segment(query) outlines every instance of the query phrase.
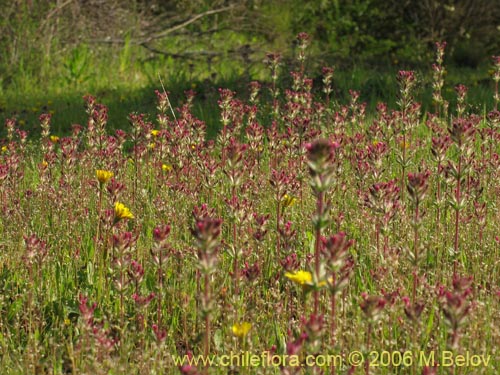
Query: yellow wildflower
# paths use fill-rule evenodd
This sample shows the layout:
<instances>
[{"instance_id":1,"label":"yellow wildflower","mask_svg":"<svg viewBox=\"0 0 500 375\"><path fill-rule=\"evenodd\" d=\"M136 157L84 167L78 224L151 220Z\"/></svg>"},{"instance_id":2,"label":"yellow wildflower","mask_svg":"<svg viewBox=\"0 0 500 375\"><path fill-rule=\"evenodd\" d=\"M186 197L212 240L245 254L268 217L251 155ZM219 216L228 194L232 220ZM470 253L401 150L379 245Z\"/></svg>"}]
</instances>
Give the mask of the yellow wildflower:
<instances>
[{"instance_id":1,"label":"yellow wildflower","mask_svg":"<svg viewBox=\"0 0 500 375\"><path fill-rule=\"evenodd\" d=\"M245 337L249 332L252 327L252 324L248 322L243 322L241 323L237 323L232 326L232 331L234 336L241 338Z\"/></svg>"},{"instance_id":2,"label":"yellow wildflower","mask_svg":"<svg viewBox=\"0 0 500 375\"><path fill-rule=\"evenodd\" d=\"M312 282L312 275L311 273L307 271L299 270L300 271L292 272L287 272L286 271L285 276L293 282L297 284L302 285L311 284Z\"/></svg>"},{"instance_id":3,"label":"yellow wildflower","mask_svg":"<svg viewBox=\"0 0 500 375\"><path fill-rule=\"evenodd\" d=\"M164 172L168 172L172 170L172 166L168 164L162 164L162 169Z\"/></svg>"},{"instance_id":4,"label":"yellow wildflower","mask_svg":"<svg viewBox=\"0 0 500 375\"><path fill-rule=\"evenodd\" d=\"M298 270L300 271L290 272L286 272L285 275L288 279L297 284L305 287L308 286L313 286L313 278L312 274L308 271ZM326 281L322 280L324 281L319 281L317 284L318 287L323 287L327 285Z\"/></svg>"},{"instance_id":5,"label":"yellow wildflower","mask_svg":"<svg viewBox=\"0 0 500 375\"><path fill-rule=\"evenodd\" d=\"M51 142L55 144L59 142L60 138L59 137L55 135L51 135L50 138Z\"/></svg>"},{"instance_id":6,"label":"yellow wildflower","mask_svg":"<svg viewBox=\"0 0 500 375\"><path fill-rule=\"evenodd\" d=\"M96 170L96 176L100 184L104 184L108 182L113 176L114 175L113 172L108 171L104 170Z\"/></svg>"},{"instance_id":7,"label":"yellow wildflower","mask_svg":"<svg viewBox=\"0 0 500 375\"><path fill-rule=\"evenodd\" d=\"M2 146L1 150L3 151L1 152L7 152L8 148L7 146Z\"/></svg>"},{"instance_id":8,"label":"yellow wildflower","mask_svg":"<svg viewBox=\"0 0 500 375\"><path fill-rule=\"evenodd\" d=\"M287 208L293 206L297 201L298 200L294 197L287 194L286 193L282 199L281 204L282 202L283 207Z\"/></svg>"},{"instance_id":9,"label":"yellow wildflower","mask_svg":"<svg viewBox=\"0 0 500 375\"><path fill-rule=\"evenodd\" d=\"M149 146L150 149L154 149L155 147L155 143L150 143Z\"/></svg>"},{"instance_id":10,"label":"yellow wildflower","mask_svg":"<svg viewBox=\"0 0 500 375\"><path fill-rule=\"evenodd\" d=\"M123 203L117 202L116 202L114 206L115 220L116 221L118 221L122 219L133 219L134 217L132 213L130 211Z\"/></svg>"},{"instance_id":11,"label":"yellow wildflower","mask_svg":"<svg viewBox=\"0 0 500 375\"><path fill-rule=\"evenodd\" d=\"M72 323L71 322L69 318L65 318L64 321L64 325L68 326Z\"/></svg>"},{"instance_id":12,"label":"yellow wildflower","mask_svg":"<svg viewBox=\"0 0 500 375\"><path fill-rule=\"evenodd\" d=\"M154 137L159 136L157 135L161 132L160 131L156 129L152 129L154 130L151 130L151 135Z\"/></svg>"}]
</instances>

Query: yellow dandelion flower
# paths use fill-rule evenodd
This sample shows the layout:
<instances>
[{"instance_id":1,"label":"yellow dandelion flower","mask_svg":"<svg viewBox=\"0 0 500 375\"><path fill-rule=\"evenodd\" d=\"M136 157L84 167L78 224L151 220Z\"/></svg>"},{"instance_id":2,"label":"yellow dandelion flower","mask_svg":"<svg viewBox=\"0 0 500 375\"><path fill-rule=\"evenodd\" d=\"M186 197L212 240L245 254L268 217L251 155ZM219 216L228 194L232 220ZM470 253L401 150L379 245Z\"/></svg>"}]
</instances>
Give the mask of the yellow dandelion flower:
<instances>
[{"instance_id":1,"label":"yellow dandelion flower","mask_svg":"<svg viewBox=\"0 0 500 375\"><path fill-rule=\"evenodd\" d=\"M124 203L116 202L114 206L115 220L116 221L118 221L122 219L134 219L134 217L130 210L123 204Z\"/></svg>"},{"instance_id":2,"label":"yellow dandelion flower","mask_svg":"<svg viewBox=\"0 0 500 375\"><path fill-rule=\"evenodd\" d=\"M7 152L8 148L7 146L2 146L1 150L3 151L1 152Z\"/></svg>"},{"instance_id":3,"label":"yellow dandelion flower","mask_svg":"<svg viewBox=\"0 0 500 375\"><path fill-rule=\"evenodd\" d=\"M41 162L43 168L47 168L48 166L48 162L45 160L43 160L42 163Z\"/></svg>"},{"instance_id":4,"label":"yellow dandelion flower","mask_svg":"<svg viewBox=\"0 0 500 375\"><path fill-rule=\"evenodd\" d=\"M68 326L72 323L71 322L69 318L65 318L64 321L64 325Z\"/></svg>"},{"instance_id":5,"label":"yellow dandelion flower","mask_svg":"<svg viewBox=\"0 0 500 375\"><path fill-rule=\"evenodd\" d=\"M172 166L168 164L162 164L162 169L164 172L168 172L172 170Z\"/></svg>"},{"instance_id":6,"label":"yellow dandelion flower","mask_svg":"<svg viewBox=\"0 0 500 375\"><path fill-rule=\"evenodd\" d=\"M312 282L312 275L311 273L307 271L299 270L300 271L292 272L287 272L285 273L285 277L286 277L293 282L300 285L304 285L311 284Z\"/></svg>"},{"instance_id":7,"label":"yellow dandelion flower","mask_svg":"<svg viewBox=\"0 0 500 375\"><path fill-rule=\"evenodd\" d=\"M294 197L287 194L286 193L282 199L281 204L282 202L283 207L287 208L293 206L297 201L298 200Z\"/></svg>"},{"instance_id":8,"label":"yellow dandelion flower","mask_svg":"<svg viewBox=\"0 0 500 375\"><path fill-rule=\"evenodd\" d=\"M151 130L151 135L155 137L159 135L158 134L160 133L160 131L156 129L152 129L154 130Z\"/></svg>"},{"instance_id":9,"label":"yellow dandelion flower","mask_svg":"<svg viewBox=\"0 0 500 375\"><path fill-rule=\"evenodd\" d=\"M285 273L285 277L286 277L293 282L304 287L309 287L314 285L313 282L313 278L312 274L308 271L298 270L300 271L292 272L287 272ZM317 283L317 287L323 287L327 285L326 281L322 280Z\"/></svg>"},{"instance_id":10,"label":"yellow dandelion flower","mask_svg":"<svg viewBox=\"0 0 500 375\"><path fill-rule=\"evenodd\" d=\"M113 172L108 171L104 170L96 170L96 176L100 184L104 184L108 182L114 175Z\"/></svg>"},{"instance_id":11,"label":"yellow dandelion flower","mask_svg":"<svg viewBox=\"0 0 500 375\"><path fill-rule=\"evenodd\" d=\"M59 137L55 135L51 135L50 138L51 142L55 144L57 144L58 143L60 139Z\"/></svg>"},{"instance_id":12,"label":"yellow dandelion flower","mask_svg":"<svg viewBox=\"0 0 500 375\"><path fill-rule=\"evenodd\" d=\"M155 143L150 143L149 146L150 149L154 149L155 147Z\"/></svg>"},{"instance_id":13,"label":"yellow dandelion flower","mask_svg":"<svg viewBox=\"0 0 500 375\"><path fill-rule=\"evenodd\" d=\"M249 332L252 327L252 324L248 322L243 322L241 323L237 323L232 326L232 331L234 336L241 338L245 337Z\"/></svg>"}]
</instances>

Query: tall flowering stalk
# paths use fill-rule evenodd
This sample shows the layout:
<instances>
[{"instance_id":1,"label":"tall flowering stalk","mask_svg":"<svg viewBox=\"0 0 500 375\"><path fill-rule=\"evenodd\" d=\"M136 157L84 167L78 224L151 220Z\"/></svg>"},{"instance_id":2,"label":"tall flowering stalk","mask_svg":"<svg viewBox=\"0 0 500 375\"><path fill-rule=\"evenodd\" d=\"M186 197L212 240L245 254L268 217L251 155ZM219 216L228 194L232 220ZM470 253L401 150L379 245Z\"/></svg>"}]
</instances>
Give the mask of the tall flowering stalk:
<instances>
[{"instance_id":1,"label":"tall flowering stalk","mask_svg":"<svg viewBox=\"0 0 500 375\"><path fill-rule=\"evenodd\" d=\"M442 94L442 89L444 85L444 78L446 74L446 71L443 64L446 45L445 41L441 42L435 42L436 50L436 62L432 65L433 75L433 81L432 85L433 89L433 99L435 106L435 113L440 119L447 116L448 103L443 99Z\"/></svg>"},{"instance_id":2,"label":"tall flowering stalk","mask_svg":"<svg viewBox=\"0 0 500 375\"><path fill-rule=\"evenodd\" d=\"M465 85L461 84L460 84L455 87L455 91L457 95L457 117L463 117L467 106L466 101L466 97L468 89Z\"/></svg>"},{"instance_id":3,"label":"tall flowering stalk","mask_svg":"<svg viewBox=\"0 0 500 375\"><path fill-rule=\"evenodd\" d=\"M437 228L439 231L441 219L441 208L445 200L442 197L441 187L442 183L442 174L443 164L446 158L446 153L450 145L451 141L449 135L441 135L443 136L433 137L432 140L431 152L436 164L435 176L436 184L436 218Z\"/></svg>"},{"instance_id":4,"label":"tall flowering stalk","mask_svg":"<svg viewBox=\"0 0 500 375\"><path fill-rule=\"evenodd\" d=\"M279 257L281 252L281 235L280 237L282 221L281 215L282 213L282 206L284 198L294 190L294 184L295 176L292 174L288 174L284 171L278 171L273 169L271 172L271 177L269 180L270 184L274 190L275 195L276 209L276 253ZM271 264L271 260L268 259L270 267Z\"/></svg>"},{"instance_id":5,"label":"tall flowering stalk","mask_svg":"<svg viewBox=\"0 0 500 375\"><path fill-rule=\"evenodd\" d=\"M219 91L220 95L220 99L218 103L221 113L222 130L218 135L217 139L222 149L222 153L221 160L223 165L225 164L226 154L226 147L228 146L231 136L231 134L228 128L231 122L232 104L233 99L236 93L228 89L224 89L220 88Z\"/></svg>"},{"instance_id":6,"label":"tall flowering stalk","mask_svg":"<svg viewBox=\"0 0 500 375\"><path fill-rule=\"evenodd\" d=\"M131 260L132 260L131 255L133 248L137 242L138 236L134 235L130 232L122 232L113 235L113 248L114 257L113 261L114 281L114 285L119 295L119 299L120 321L122 330L125 326L125 293L131 284L126 272L130 268Z\"/></svg>"},{"instance_id":7,"label":"tall flowering stalk","mask_svg":"<svg viewBox=\"0 0 500 375\"><path fill-rule=\"evenodd\" d=\"M228 177L231 190L231 197L228 203L233 219L232 233L233 235L232 249L233 261L233 272L234 290L236 295L238 294L239 270L238 260L240 250L238 246L238 237L237 228L243 220L245 215L245 212L239 214L236 206L240 206L238 201L237 190L241 184L243 175L244 174L243 161L244 154L247 148L247 144L241 144L234 139L236 138L231 138L228 146L226 150L226 164L223 170L224 174Z\"/></svg>"},{"instance_id":8,"label":"tall flowering stalk","mask_svg":"<svg viewBox=\"0 0 500 375\"><path fill-rule=\"evenodd\" d=\"M412 92L416 82L415 72L411 71L399 71L397 78L400 88L400 94L398 102L401 113L401 126L402 140L400 143L401 155L398 155L397 161L401 166L402 170L401 179L401 199L404 200L405 175L405 171L409 163L409 160L407 156L407 150L409 147L410 137L409 130L411 130L411 125L410 110L412 109L413 101Z\"/></svg>"},{"instance_id":9,"label":"tall flowering stalk","mask_svg":"<svg viewBox=\"0 0 500 375\"><path fill-rule=\"evenodd\" d=\"M156 118L158 123L161 130L167 129L168 121L169 123L169 118L167 112L171 107L168 97L169 93L165 91L161 92L158 90L154 90L157 98L157 109L158 113ZM175 117L175 113L172 111L173 116Z\"/></svg>"},{"instance_id":10,"label":"tall flowering stalk","mask_svg":"<svg viewBox=\"0 0 500 375\"><path fill-rule=\"evenodd\" d=\"M105 273L107 269L108 265L107 263L108 259L108 243L113 230L120 222L127 220L134 219L134 216L128 207L126 207L123 203L116 201L114 204L114 210L105 210L104 212L105 214L103 219L106 226L103 241L103 245L101 258L101 262L99 270L99 276L101 280L105 280L106 288L107 289L109 282L108 278L105 277ZM112 244L112 248L111 260L115 260L115 246L116 242L114 240Z\"/></svg>"},{"instance_id":11,"label":"tall flowering stalk","mask_svg":"<svg viewBox=\"0 0 500 375\"><path fill-rule=\"evenodd\" d=\"M204 288L202 298L202 315L205 321L204 348L204 354L207 359L210 352L211 322L211 317L214 309L210 287L210 276L216 272L216 266L218 262L218 254L219 242L218 238L221 232L222 220L214 217L214 212L207 209L206 205L193 210L194 223L191 232L196 241L197 252L197 256L199 264L199 269L203 276ZM208 374L208 366L203 373Z\"/></svg>"},{"instance_id":12,"label":"tall flowering stalk","mask_svg":"<svg viewBox=\"0 0 500 375\"><path fill-rule=\"evenodd\" d=\"M112 336L110 329L105 328L103 322L96 320L95 311L97 307L97 303L90 304L87 297L80 294L78 299L79 305L80 317L79 330L81 333L79 347L82 359L88 363L84 363L84 372L96 373L101 372L105 373L111 370L108 364L109 358L119 340ZM91 368L89 371L85 368L88 364ZM95 368L98 364L99 368Z\"/></svg>"},{"instance_id":13,"label":"tall flowering stalk","mask_svg":"<svg viewBox=\"0 0 500 375\"><path fill-rule=\"evenodd\" d=\"M305 68L306 53L305 52L310 43L310 37L307 33L303 32L302 32L297 35L297 44L299 52L298 53L298 58L297 56L300 66L300 70L302 74L304 74Z\"/></svg>"},{"instance_id":14,"label":"tall flowering stalk","mask_svg":"<svg viewBox=\"0 0 500 375\"><path fill-rule=\"evenodd\" d=\"M144 120L144 114L132 114L129 115L129 121L132 127L132 132L130 133L130 137L133 144L133 164L134 170L133 193L133 201L134 205L138 189L138 184L141 179L141 169L139 164L142 160L142 158L146 151L145 143L149 140L151 136L152 124Z\"/></svg>"},{"instance_id":15,"label":"tall flowering stalk","mask_svg":"<svg viewBox=\"0 0 500 375\"><path fill-rule=\"evenodd\" d=\"M469 160L473 152L472 143L475 130L473 121L469 119L457 118L448 129L456 150L456 162L450 161L448 165L449 171L455 182L455 189L454 194L450 199L450 204L455 212L454 239L454 275L456 275L457 269L457 258L459 254L459 233L460 213L465 205L465 197L463 193L463 188L464 178L467 174L469 167Z\"/></svg>"},{"instance_id":16,"label":"tall flowering stalk","mask_svg":"<svg viewBox=\"0 0 500 375\"><path fill-rule=\"evenodd\" d=\"M494 152L494 148L496 141L495 136L499 136L497 135L500 134L500 110L496 110L489 112L487 125L488 124L489 141L488 139L489 145L488 157L490 164L495 158ZM489 174L489 182L491 177L491 168ZM483 154L483 160L484 158L484 152Z\"/></svg>"},{"instance_id":17,"label":"tall flowering stalk","mask_svg":"<svg viewBox=\"0 0 500 375\"><path fill-rule=\"evenodd\" d=\"M424 304L417 302L417 292L419 280L419 265L421 258L420 250L422 246L419 241L419 232L422 226L422 220L421 203L425 196L428 189L428 180L430 175L429 171L418 173L408 173L408 179L407 188L411 202L412 202L414 211L413 221L411 223L414 232L413 245L413 252L409 252L410 258L413 262L413 282L412 297L411 301L406 301L405 313L410 319L413 324L411 328L412 332L413 343L417 343L417 338L415 330L415 323L418 323L418 318L423 310ZM412 373L415 374L416 368L412 365Z\"/></svg>"},{"instance_id":18,"label":"tall flowering stalk","mask_svg":"<svg viewBox=\"0 0 500 375\"><path fill-rule=\"evenodd\" d=\"M169 239L167 239L171 229L169 225L159 225L153 231L153 237L154 243L151 252L152 260L157 269L158 277L158 282L157 286L158 290L157 311L157 327L162 327L162 305L163 295L164 273L167 263L168 257L171 252L170 248L167 243Z\"/></svg>"},{"instance_id":19,"label":"tall flowering stalk","mask_svg":"<svg viewBox=\"0 0 500 375\"><path fill-rule=\"evenodd\" d=\"M364 205L373 211L373 213L376 218L375 225L376 246L377 252L380 252L380 235L384 234L384 255L388 250L388 238L389 224L395 216L400 208L400 200L399 202L400 190L395 179L387 182L382 182L374 184L369 188L369 192L364 195Z\"/></svg>"},{"instance_id":20,"label":"tall flowering stalk","mask_svg":"<svg viewBox=\"0 0 500 375\"><path fill-rule=\"evenodd\" d=\"M409 173L408 178L407 189L414 208L414 216L412 224L414 232L413 249L413 253L410 258L413 260L414 272L414 276L412 296L412 301L414 305L416 302L416 298L418 278L419 261L420 256L419 231L421 228L422 221L421 212L421 203L425 196L428 188L428 181L430 174L429 170L425 172L417 173Z\"/></svg>"},{"instance_id":21,"label":"tall flowering stalk","mask_svg":"<svg viewBox=\"0 0 500 375\"><path fill-rule=\"evenodd\" d=\"M368 295L365 291L361 295L362 299L360 303L360 307L364 314L367 320L368 326L366 334L366 343L365 341L366 348L366 352L370 351L371 342L371 338L373 330L373 326L377 321L380 317L383 310L387 302L386 298L379 296L374 296ZM370 371L370 359L367 358L365 361L365 375L369 375Z\"/></svg>"},{"instance_id":22,"label":"tall flowering stalk","mask_svg":"<svg viewBox=\"0 0 500 375\"><path fill-rule=\"evenodd\" d=\"M498 105L500 102L499 84L500 80L500 56L493 56L494 71L493 72L493 80L495 84L494 92L494 96L495 110L499 110Z\"/></svg>"},{"instance_id":23,"label":"tall flowering stalk","mask_svg":"<svg viewBox=\"0 0 500 375\"><path fill-rule=\"evenodd\" d=\"M247 126L245 130L246 134L246 137L248 141L249 149L253 157L257 159L257 167L260 172L262 154L264 149L262 145L263 140L264 136L264 128L256 122L252 122Z\"/></svg>"},{"instance_id":24,"label":"tall flowering stalk","mask_svg":"<svg viewBox=\"0 0 500 375\"><path fill-rule=\"evenodd\" d=\"M323 79L322 77L323 87L323 92L325 95L325 104L326 108L329 108L330 100L331 93L333 92L332 86L332 82L334 73L334 68L332 67L323 67L322 69Z\"/></svg>"},{"instance_id":25,"label":"tall flowering stalk","mask_svg":"<svg viewBox=\"0 0 500 375\"><path fill-rule=\"evenodd\" d=\"M315 265L315 280L320 280L320 269L321 261L320 257L321 245L321 235L322 229L326 227L329 221L329 214L328 216L329 207L325 201L325 193L333 186L335 150L339 147L339 144L326 139L319 139L306 145L309 171L311 176L310 184L316 199L316 213L313 219L313 224L315 231L315 252L314 257ZM314 314L317 315L319 308L319 290L316 288L314 292Z\"/></svg>"},{"instance_id":26,"label":"tall flowering stalk","mask_svg":"<svg viewBox=\"0 0 500 375\"><path fill-rule=\"evenodd\" d=\"M331 294L331 299L330 304L331 308L330 312L331 326L330 330L331 340L330 346L333 349L336 343L336 297L342 290L346 286L353 271L354 263L352 259L349 255L348 250L353 244L354 240L348 240L344 232L340 232L332 236L327 239L323 239L323 249L326 259L326 265L329 276L327 283ZM331 366L331 374L335 375L336 371L335 366Z\"/></svg>"},{"instance_id":27,"label":"tall flowering stalk","mask_svg":"<svg viewBox=\"0 0 500 375\"><path fill-rule=\"evenodd\" d=\"M463 326L467 323L467 319L472 309L473 305L472 298L473 298L472 277L460 277L454 274L452 282L452 290L447 290L442 286L438 288L438 297L446 324L449 330L448 341L448 348L454 351L459 348L460 340L462 334ZM454 375L456 372L455 364L452 364L450 371Z\"/></svg>"},{"instance_id":28,"label":"tall flowering stalk","mask_svg":"<svg viewBox=\"0 0 500 375\"><path fill-rule=\"evenodd\" d=\"M266 57L266 62L271 71L271 76L272 84L270 90L271 95L273 99L272 112L274 120L277 120L279 115L279 106L278 99L280 91L277 85L279 71L279 67L281 62L281 55L277 53L269 53Z\"/></svg>"},{"instance_id":29,"label":"tall flowering stalk","mask_svg":"<svg viewBox=\"0 0 500 375\"><path fill-rule=\"evenodd\" d=\"M42 114L39 118L40 123L42 131L41 132L41 136L42 140L41 144L42 148L42 153L45 154L51 149L50 145L51 145L49 137L50 135L50 129L51 115L49 114ZM9 131L9 126L7 126L8 132L8 139L11 140L13 131ZM12 123L12 129L13 127L14 123L13 125Z\"/></svg>"},{"instance_id":30,"label":"tall flowering stalk","mask_svg":"<svg viewBox=\"0 0 500 375\"><path fill-rule=\"evenodd\" d=\"M25 247L25 252L23 258L24 265L25 265L28 272L28 279L31 286L27 290L28 331L29 335L28 338L30 346L33 345L29 350L33 350L35 365L38 355L36 347L35 331L40 329L34 325L38 322L35 314L37 301L36 302L34 292L40 292L36 286L42 286L42 267L48 255L48 248L47 243L39 238L34 233L29 236L23 236Z\"/></svg>"},{"instance_id":31,"label":"tall flowering stalk","mask_svg":"<svg viewBox=\"0 0 500 375\"><path fill-rule=\"evenodd\" d=\"M101 222L102 206L102 202L103 188L109 181L113 176L112 172L104 170L96 170L96 177L98 181L99 185L98 196L98 202L97 213L98 217L95 244L95 253L97 253L99 247L100 239Z\"/></svg>"}]
</instances>

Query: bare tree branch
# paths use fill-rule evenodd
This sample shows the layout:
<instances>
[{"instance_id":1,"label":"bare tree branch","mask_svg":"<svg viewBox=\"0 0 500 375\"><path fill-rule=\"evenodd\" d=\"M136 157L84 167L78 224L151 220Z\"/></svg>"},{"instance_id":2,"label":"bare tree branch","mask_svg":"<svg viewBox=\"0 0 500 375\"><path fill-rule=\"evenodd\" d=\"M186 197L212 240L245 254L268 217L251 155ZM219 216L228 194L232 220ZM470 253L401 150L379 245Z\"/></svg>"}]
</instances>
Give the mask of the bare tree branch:
<instances>
[{"instance_id":1,"label":"bare tree branch","mask_svg":"<svg viewBox=\"0 0 500 375\"><path fill-rule=\"evenodd\" d=\"M229 11L235 7L232 5L227 7L216 9L206 11L198 14L181 23L164 30L158 33L154 34L142 39L131 39L130 43L134 45L143 45L151 42L155 40L160 39L178 30L180 30L197 21L202 18L207 16L224 12ZM108 38L104 39L90 40L89 42L95 43L118 44L124 44L125 40L123 39Z\"/></svg>"},{"instance_id":2,"label":"bare tree branch","mask_svg":"<svg viewBox=\"0 0 500 375\"><path fill-rule=\"evenodd\" d=\"M147 38L138 44L148 43L156 39L162 38L180 29L184 28L202 18L206 16L228 11L234 8L232 5L227 7L206 11L202 13L198 14L183 22L170 28L163 31L155 35L153 35Z\"/></svg>"},{"instance_id":3,"label":"bare tree branch","mask_svg":"<svg viewBox=\"0 0 500 375\"><path fill-rule=\"evenodd\" d=\"M74 1L72 0L67 0L67 1L53 8L45 17L45 18L41 24L40 29L44 29L43 28L48 21L58 12L68 5Z\"/></svg>"},{"instance_id":4,"label":"bare tree branch","mask_svg":"<svg viewBox=\"0 0 500 375\"><path fill-rule=\"evenodd\" d=\"M163 55L175 58L184 59L190 58L213 57L225 55L247 56L260 51L253 49L248 45L244 45L239 48L234 49L230 49L226 51L222 52L202 50L192 51L187 51L180 53L170 52L158 49L150 46L146 43L142 43L141 46L154 53Z\"/></svg>"},{"instance_id":5,"label":"bare tree branch","mask_svg":"<svg viewBox=\"0 0 500 375\"><path fill-rule=\"evenodd\" d=\"M197 57L206 56L213 57L223 55L223 52L208 51L204 50L194 51L187 51L180 53L169 52L155 48L150 46L146 43L142 43L141 46L154 53L163 55L175 58L181 58L181 59Z\"/></svg>"}]
</instances>

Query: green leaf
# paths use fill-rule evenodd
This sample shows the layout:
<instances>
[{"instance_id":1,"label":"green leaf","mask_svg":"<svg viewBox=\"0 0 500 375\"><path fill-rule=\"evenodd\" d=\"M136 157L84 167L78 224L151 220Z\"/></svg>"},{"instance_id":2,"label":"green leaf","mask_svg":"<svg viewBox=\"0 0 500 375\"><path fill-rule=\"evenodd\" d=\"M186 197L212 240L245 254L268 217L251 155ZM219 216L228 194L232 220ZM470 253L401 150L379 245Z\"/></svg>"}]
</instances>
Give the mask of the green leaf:
<instances>
[{"instance_id":1,"label":"green leaf","mask_svg":"<svg viewBox=\"0 0 500 375\"><path fill-rule=\"evenodd\" d=\"M222 351L223 349L224 336L222 330L218 329L217 329L214 334L213 339L215 347L217 350L218 351Z\"/></svg>"},{"instance_id":2,"label":"green leaf","mask_svg":"<svg viewBox=\"0 0 500 375\"><path fill-rule=\"evenodd\" d=\"M93 285L94 277L94 267L92 262L88 262L87 265L87 281L89 285Z\"/></svg>"},{"instance_id":3,"label":"green leaf","mask_svg":"<svg viewBox=\"0 0 500 375\"><path fill-rule=\"evenodd\" d=\"M7 316L9 321L13 320L13 319L20 311L22 309L23 303L22 299L18 298L20 299L17 299L10 305Z\"/></svg>"}]
</instances>

